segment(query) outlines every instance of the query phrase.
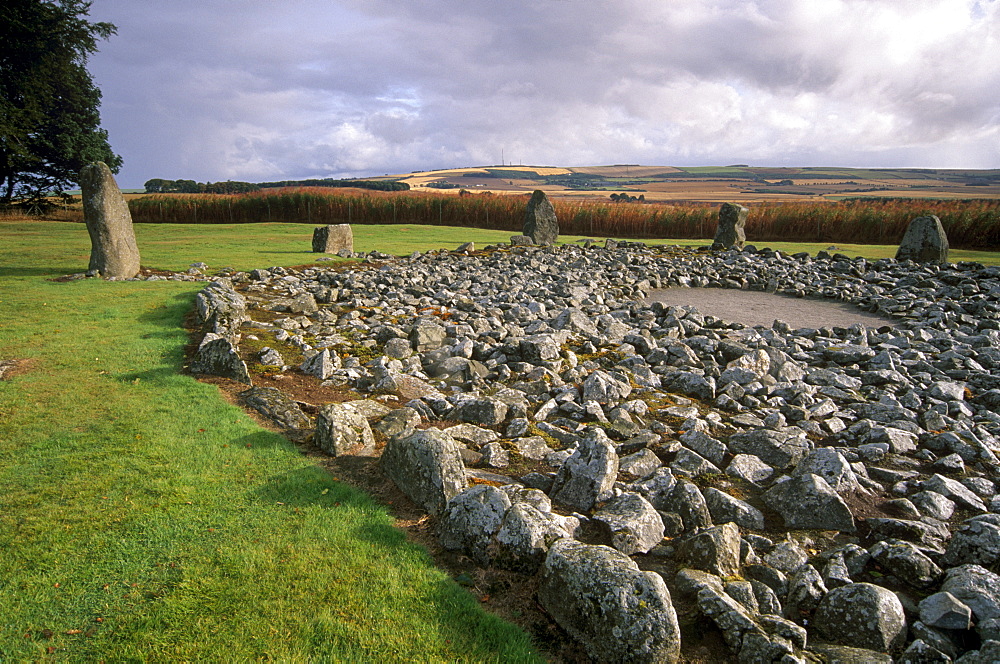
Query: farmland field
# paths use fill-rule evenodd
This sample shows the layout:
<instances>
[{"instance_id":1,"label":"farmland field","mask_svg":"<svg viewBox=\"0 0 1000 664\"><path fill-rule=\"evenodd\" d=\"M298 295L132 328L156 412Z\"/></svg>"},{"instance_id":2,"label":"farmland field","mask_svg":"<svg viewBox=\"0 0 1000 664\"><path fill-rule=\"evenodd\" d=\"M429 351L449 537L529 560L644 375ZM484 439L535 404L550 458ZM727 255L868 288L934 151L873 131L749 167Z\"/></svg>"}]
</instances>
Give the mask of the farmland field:
<instances>
[{"instance_id":1,"label":"farmland field","mask_svg":"<svg viewBox=\"0 0 1000 664\"><path fill-rule=\"evenodd\" d=\"M964 199L971 198L1000 199L1000 170L918 169L861 169L826 167L797 168L733 166L680 167L619 164L615 165L562 168L509 165L439 170L389 176L383 179L401 180L417 190L438 189L455 194L461 188L498 194L514 194L539 188L557 197L606 197L614 192L643 193L647 201L672 202L712 202L725 201L745 203L767 201L837 200L854 196ZM513 177L492 177L490 171L508 173Z\"/></svg>"}]
</instances>

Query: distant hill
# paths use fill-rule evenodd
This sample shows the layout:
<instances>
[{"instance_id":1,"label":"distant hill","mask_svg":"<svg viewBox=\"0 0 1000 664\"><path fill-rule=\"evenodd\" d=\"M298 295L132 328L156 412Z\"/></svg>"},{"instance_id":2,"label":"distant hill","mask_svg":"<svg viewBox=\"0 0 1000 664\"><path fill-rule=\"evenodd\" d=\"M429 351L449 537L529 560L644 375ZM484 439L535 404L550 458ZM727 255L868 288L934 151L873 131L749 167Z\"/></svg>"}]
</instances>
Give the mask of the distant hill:
<instances>
[{"instance_id":1,"label":"distant hill","mask_svg":"<svg viewBox=\"0 0 1000 664\"><path fill-rule=\"evenodd\" d=\"M555 197L606 198L613 194L642 195L647 202L720 201L819 201L861 197L959 199L981 198L1000 199L1000 170L932 169L861 169L834 167L759 167L742 165L693 167L682 167L618 164L606 166L567 167L508 165L458 168L393 175L382 178L404 182L413 189L456 193L460 191L516 194L541 189Z\"/></svg>"}]
</instances>

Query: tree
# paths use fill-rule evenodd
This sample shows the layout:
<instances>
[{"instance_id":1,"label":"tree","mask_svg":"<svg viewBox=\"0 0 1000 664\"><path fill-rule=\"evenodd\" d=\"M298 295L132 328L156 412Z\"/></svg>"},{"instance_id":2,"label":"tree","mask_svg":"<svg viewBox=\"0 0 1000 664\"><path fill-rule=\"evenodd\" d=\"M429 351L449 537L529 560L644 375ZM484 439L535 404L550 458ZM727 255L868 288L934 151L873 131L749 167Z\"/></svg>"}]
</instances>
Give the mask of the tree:
<instances>
[{"instance_id":1,"label":"tree","mask_svg":"<svg viewBox=\"0 0 1000 664\"><path fill-rule=\"evenodd\" d=\"M154 178L144 182L145 193L163 193L171 191L174 185L173 180L166 180L159 178Z\"/></svg>"},{"instance_id":2,"label":"tree","mask_svg":"<svg viewBox=\"0 0 1000 664\"><path fill-rule=\"evenodd\" d=\"M204 185L202 185L193 180L179 179L173 182L174 184L171 191L182 193L204 193Z\"/></svg>"},{"instance_id":3,"label":"tree","mask_svg":"<svg viewBox=\"0 0 1000 664\"><path fill-rule=\"evenodd\" d=\"M89 55L96 52L98 40L109 38L117 29L111 23L87 21L91 2L83 0L4 0L0 9L0 206L9 206L15 201L34 208L44 207L46 195L57 194L77 182L81 168L90 162L105 161L113 172L118 172L123 160L110 149L107 132L100 128L99 106L101 95L86 68Z\"/></svg>"}]
</instances>

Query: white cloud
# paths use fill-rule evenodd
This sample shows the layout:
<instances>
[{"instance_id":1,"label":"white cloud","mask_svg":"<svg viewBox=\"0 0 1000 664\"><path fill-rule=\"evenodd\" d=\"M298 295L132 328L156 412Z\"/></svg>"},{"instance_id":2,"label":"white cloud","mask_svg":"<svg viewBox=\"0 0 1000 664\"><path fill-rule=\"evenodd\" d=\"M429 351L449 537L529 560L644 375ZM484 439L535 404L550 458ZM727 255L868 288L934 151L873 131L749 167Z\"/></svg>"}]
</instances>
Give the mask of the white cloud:
<instances>
[{"instance_id":1,"label":"white cloud","mask_svg":"<svg viewBox=\"0 0 1000 664\"><path fill-rule=\"evenodd\" d=\"M507 160L564 165L623 162L672 164L723 163L749 159L762 164L836 164L878 166L999 167L1000 69L996 62L1000 0L917 0L901 3L872 0L716 0L588 2L577 0L512 0L505 2L358 0L292 0L283 3L175 2L152 5L124 0L96 0L91 16L119 24L119 32L91 62L105 99L103 115L114 146L127 160L122 180L133 186L151 177L263 179L356 175L497 162L503 149Z\"/></svg>"}]
</instances>

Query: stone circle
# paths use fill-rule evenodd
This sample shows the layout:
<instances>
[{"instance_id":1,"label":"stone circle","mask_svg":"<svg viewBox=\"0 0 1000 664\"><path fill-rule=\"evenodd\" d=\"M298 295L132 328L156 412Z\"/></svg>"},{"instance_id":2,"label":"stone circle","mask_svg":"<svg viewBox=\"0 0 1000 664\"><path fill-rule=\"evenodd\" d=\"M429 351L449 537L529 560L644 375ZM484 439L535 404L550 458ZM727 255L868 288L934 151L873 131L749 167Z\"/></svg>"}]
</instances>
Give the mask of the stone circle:
<instances>
[{"instance_id":1,"label":"stone circle","mask_svg":"<svg viewBox=\"0 0 1000 664\"><path fill-rule=\"evenodd\" d=\"M869 629L867 608L850 615L862 637L850 644L867 662L930 648L962 654L975 640L953 638L943 611L924 608L937 627L909 621L922 597L946 591L954 600L947 616L969 614L983 644L991 643L997 628L995 581L1000 547L1000 414L1000 268L971 263L921 263L759 250L693 250L620 241L606 246L490 247L477 253L427 252L403 259L368 253L357 270L271 268L217 277L211 304L206 324L214 335L239 330L275 339L288 366L324 350L348 357L325 378L329 385L353 388L369 403L389 391L406 411L407 426L389 425L394 480L415 473L432 480L413 489L413 498L432 512L449 514L445 542L475 561L502 560L507 569L532 570L556 564L570 549L585 558L607 530L638 535L618 541L640 570L659 575L669 593L656 592L661 614L680 601L718 626L735 657L804 660L808 654L847 648L829 643L840 610L854 611L850 598L859 597L873 610L892 604L891 618ZM752 327L702 314L694 307L647 302L650 292L667 287L710 287L766 291L845 302L892 319L894 325L796 328L782 322ZM483 477L500 488L512 504L484 518L473 517ZM691 550L724 532L724 563L694 571ZM637 635L647 652L675 653L675 635L648 630ZM648 549L647 533L648 505L660 516L666 538ZM428 440L414 432L444 420L459 422ZM576 636L593 649L605 626L598 622ZM376 430L391 419L380 404L364 412ZM590 589L549 602L586 607ZM317 309L294 313L289 305L308 293ZM246 318L220 310L244 300ZM400 469L400 459L419 459L420 471ZM582 491L563 498L570 480ZM818 513L796 514L796 501ZM369 360L351 356L351 349L364 349ZM618 509L629 500L644 509ZM635 620L636 605L621 606Z\"/></svg>"}]
</instances>

